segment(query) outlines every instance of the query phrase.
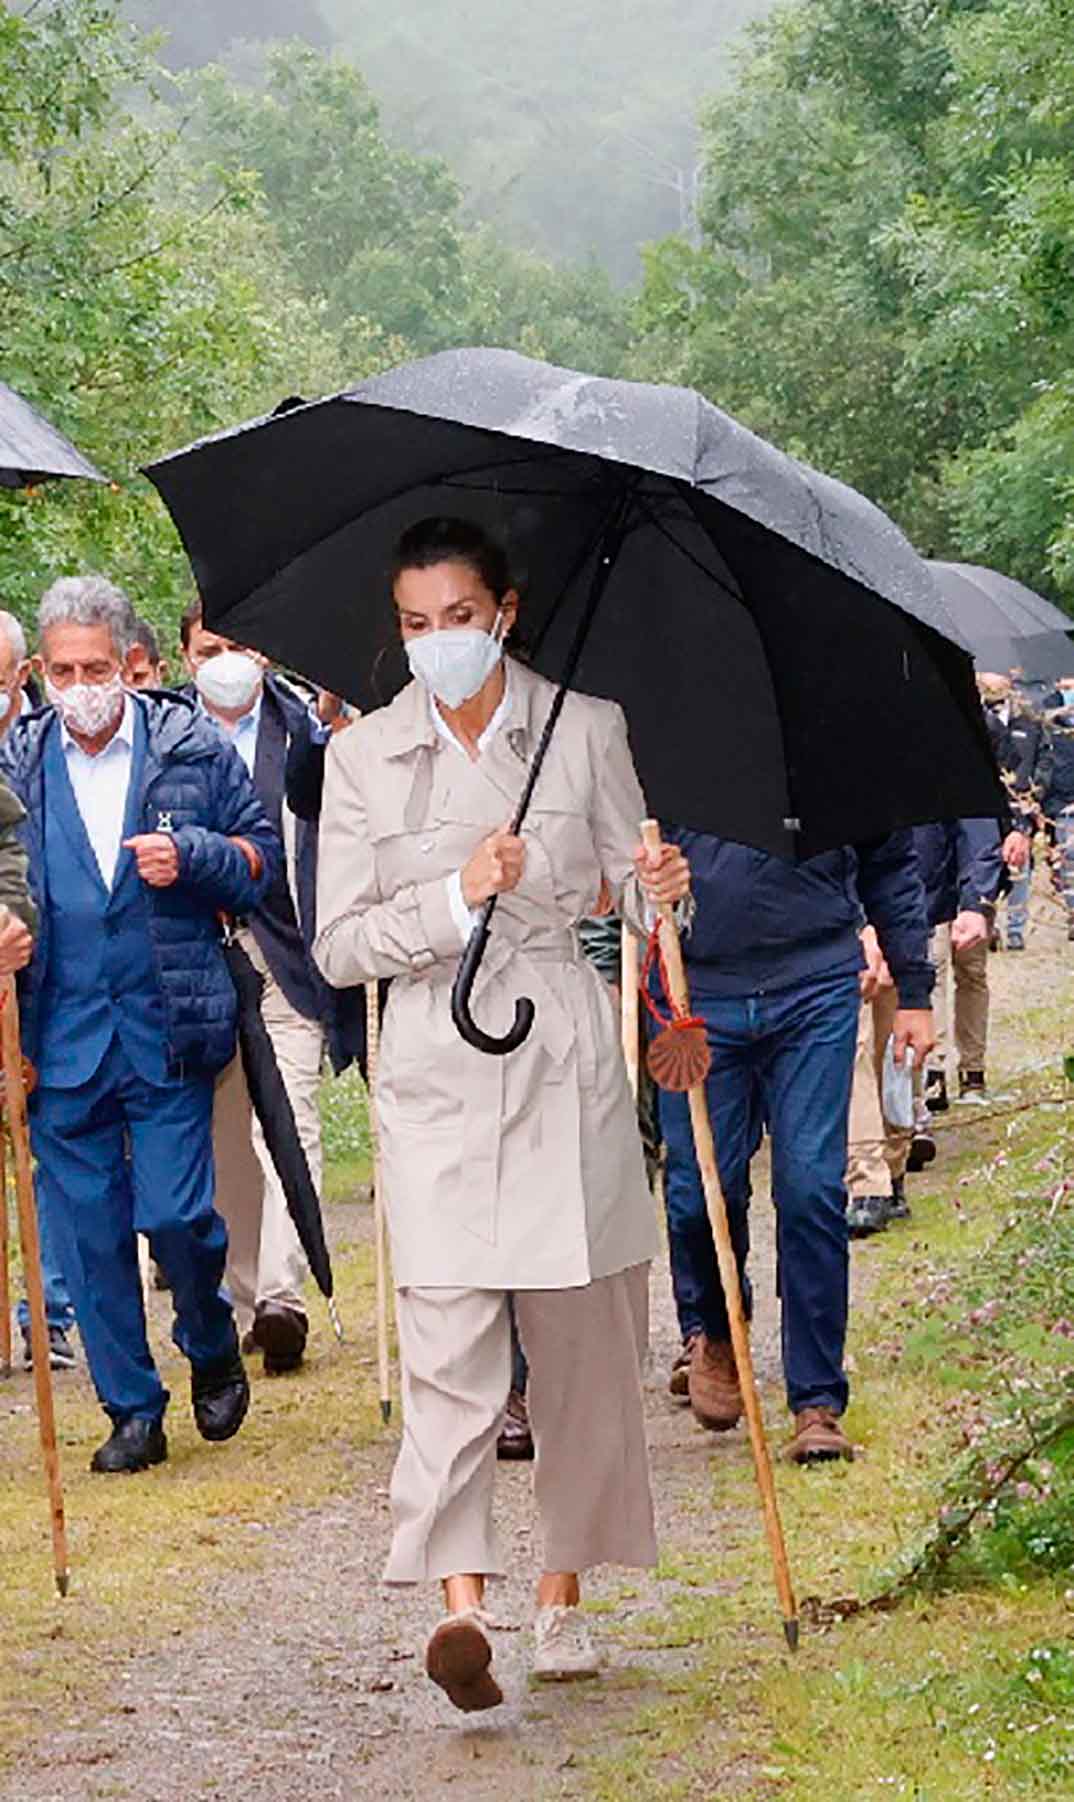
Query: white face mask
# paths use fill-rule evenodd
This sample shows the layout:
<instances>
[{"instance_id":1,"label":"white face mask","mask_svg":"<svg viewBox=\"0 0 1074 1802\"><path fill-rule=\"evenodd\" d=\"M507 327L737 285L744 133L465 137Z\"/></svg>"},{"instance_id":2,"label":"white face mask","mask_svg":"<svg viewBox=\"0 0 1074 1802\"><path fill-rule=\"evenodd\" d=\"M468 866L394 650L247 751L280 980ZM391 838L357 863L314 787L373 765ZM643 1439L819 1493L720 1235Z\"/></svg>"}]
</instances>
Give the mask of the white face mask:
<instances>
[{"instance_id":1,"label":"white face mask","mask_svg":"<svg viewBox=\"0 0 1074 1802\"><path fill-rule=\"evenodd\" d=\"M90 739L98 736L119 720L126 702L121 670L117 671L104 683L77 683L60 690L45 676L44 683L46 698L59 713L70 732Z\"/></svg>"},{"instance_id":2,"label":"white face mask","mask_svg":"<svg viewBox=\"0 0 1074 1802\"><path fill-rule=\"evenodd\" d=\"M14 696L6 689L0 689L0 725L7 719L12 709L14 702Z\"/></svg>"},{"instance_id":3,"label":"white face mask","mask_svg":"<svg viewBox=\"0 0 1074 1802\"><path fill-rule=\"evenodd\" d=\"M237 651L225 651L205 661L198 667L195 677L195 684L203 699L212 705L228 711L241 712L252 702L262 682L263 672L257 661L246 653Z\"/></svg>"},{"instance_id":4,"label":"white face mask","mask_svg":"<svg viewBox=\"0 0 1074 1802\"><path fill-rule=\"evenodd\" d=\"M471 628L451 628L435 631L407 641L405 648L412 675L448 708L455 709L478 692L502 658L503 647L499 624L493 633Z\"/></svg>"}]
</instances>

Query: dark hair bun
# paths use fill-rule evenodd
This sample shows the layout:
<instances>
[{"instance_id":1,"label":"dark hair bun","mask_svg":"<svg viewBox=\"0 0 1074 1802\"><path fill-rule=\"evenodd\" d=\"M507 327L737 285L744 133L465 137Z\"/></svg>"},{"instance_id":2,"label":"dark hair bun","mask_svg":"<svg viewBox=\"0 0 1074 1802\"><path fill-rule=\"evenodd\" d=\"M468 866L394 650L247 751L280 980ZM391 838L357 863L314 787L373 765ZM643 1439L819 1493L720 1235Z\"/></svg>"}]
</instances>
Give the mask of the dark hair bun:
<instances>
[{"instance_id":1,"label":"dark hair bun","mask_svg":"<svg viewBox=\"0 0 1074 1802\"><path fill-rule=\"evenodd\" d=\"M502 545L480 525L470 520L448 516L433 516L421 520L407 528L398 540L392 560L391 577L393 585L400 574L409 569L430 567L445 562L460 562L469 567L498 601L514 586L507 555Z\"/></svg>"}]
</instances>

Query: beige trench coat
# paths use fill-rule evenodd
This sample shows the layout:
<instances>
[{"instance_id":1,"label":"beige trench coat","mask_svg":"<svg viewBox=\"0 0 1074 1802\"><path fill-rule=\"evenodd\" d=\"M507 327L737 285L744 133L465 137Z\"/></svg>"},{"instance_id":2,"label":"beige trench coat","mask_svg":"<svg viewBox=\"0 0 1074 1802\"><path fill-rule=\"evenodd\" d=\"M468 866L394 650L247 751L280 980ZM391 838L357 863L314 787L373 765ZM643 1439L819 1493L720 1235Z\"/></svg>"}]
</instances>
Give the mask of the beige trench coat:
<instances>
[{"instance_id":1,"label":"beige trench coat","mask_svg":"<svg viewBox=\"0 0 1074 1802\"><path fill-rule=\"evenodd\" d=\"M643 903L632 862L644 806L619 707L577 695L568 695L523 831L528 852L519 889L501 897L471 1007L477 1022L499 1034L511 1024L516 996L527 993L537 1006L534 1027L522 1047L505 1057L485 1055L461 1040L450 1018L450 991L463 946L445 882L513 812L555 690L547 681L509 659L506 717L476 763L443 739L433 723L427 693L413 682L391 704L333 738L327 760L319 856L317 962L328 982L341 987L385 976L394 977L383 1027L377 1098L384 1192L396 1282L401 1286L543 1289L576 1287L651 1258L658 1242L611 991L580 952L573 926L594 909L603 876L619 911L640 925Z\"/></svg>"}]
</instances>

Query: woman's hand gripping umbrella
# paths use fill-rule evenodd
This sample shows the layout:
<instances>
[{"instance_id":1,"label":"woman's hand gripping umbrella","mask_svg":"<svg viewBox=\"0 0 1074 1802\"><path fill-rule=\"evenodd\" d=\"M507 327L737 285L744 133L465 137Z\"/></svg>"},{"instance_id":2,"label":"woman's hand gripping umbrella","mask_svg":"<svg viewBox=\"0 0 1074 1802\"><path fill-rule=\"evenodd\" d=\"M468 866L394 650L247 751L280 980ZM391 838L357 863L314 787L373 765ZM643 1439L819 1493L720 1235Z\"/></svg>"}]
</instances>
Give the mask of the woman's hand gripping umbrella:
<instances>
[{"instance_id":1,"label":"woman's hand gripping umbrella","mask_svg":"<svg viewBox=\"0 0 1074 1802\"><path fill-rule=\"evenodd\" d=\"M688 1092L692 1132L725 1296L733 1350L741 1389L765 1525L788 1647L798 1649L799 1623L754 1372L737 1266L717 1164L714 1141L705 1091L706 1064L699 1064L688 1055L685 1061L693 1064ZM673 907L663 903L657 909L660 919L660 943L672 1004L681 1019L689 1017L689 994ZM660 828L656 820L645 820L641 828L642 842L651 852L660 848ZM683 1037L693 1036L692 1026Z\"/></svg>"}]
</instances>

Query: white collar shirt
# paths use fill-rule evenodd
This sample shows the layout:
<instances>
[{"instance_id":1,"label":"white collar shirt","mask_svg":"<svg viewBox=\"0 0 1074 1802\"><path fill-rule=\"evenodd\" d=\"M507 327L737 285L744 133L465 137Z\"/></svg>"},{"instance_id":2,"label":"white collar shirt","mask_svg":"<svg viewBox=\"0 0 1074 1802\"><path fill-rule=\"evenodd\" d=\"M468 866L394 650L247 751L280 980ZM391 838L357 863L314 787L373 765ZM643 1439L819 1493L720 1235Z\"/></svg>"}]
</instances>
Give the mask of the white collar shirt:
<instances>
[{"instance_id":1,"label":"white collar shirt","mask_svg":"<svg viewBox=\"0 0 1074 1802\"><path fill-rule=\"evenodd\" d=\"M73 794L105 887L112 889L120 851L131 773L134 738L134 708L130 697L126 695L120 723L111 740L95 755L87 754L75 741L60 717L61 743Z\"/></svg>"},{"instance_id":2,"label":"white collar shirt","mask_svg":"<svg viewBox=\"0 0 1074 1802\"><path fill-rule=\"evenodd\" d=\"M234 723L223 720L209 711L199 697L199 705L221 734L231 742L242 759L248 774L253 775L262 705L262 692L259 692L253 706Z\"/></svg>"},{"instance_id":3,"label":"white collar shirt","mask_svg":"<svg viewBox=\"0 0 1074 1802\"><path fill-rule=\"evenodd\" d=\"M509 664L504 662L503 666L505 679L504 692L500 703L476 742L479 755L485 750L503 724L510 710L511 698L511 689ZM442 715L431 690L428 695L429 706L434 727L440 737L462 755L469 757L469 751L456 736Z\"/></svg>"}]
</instances>

